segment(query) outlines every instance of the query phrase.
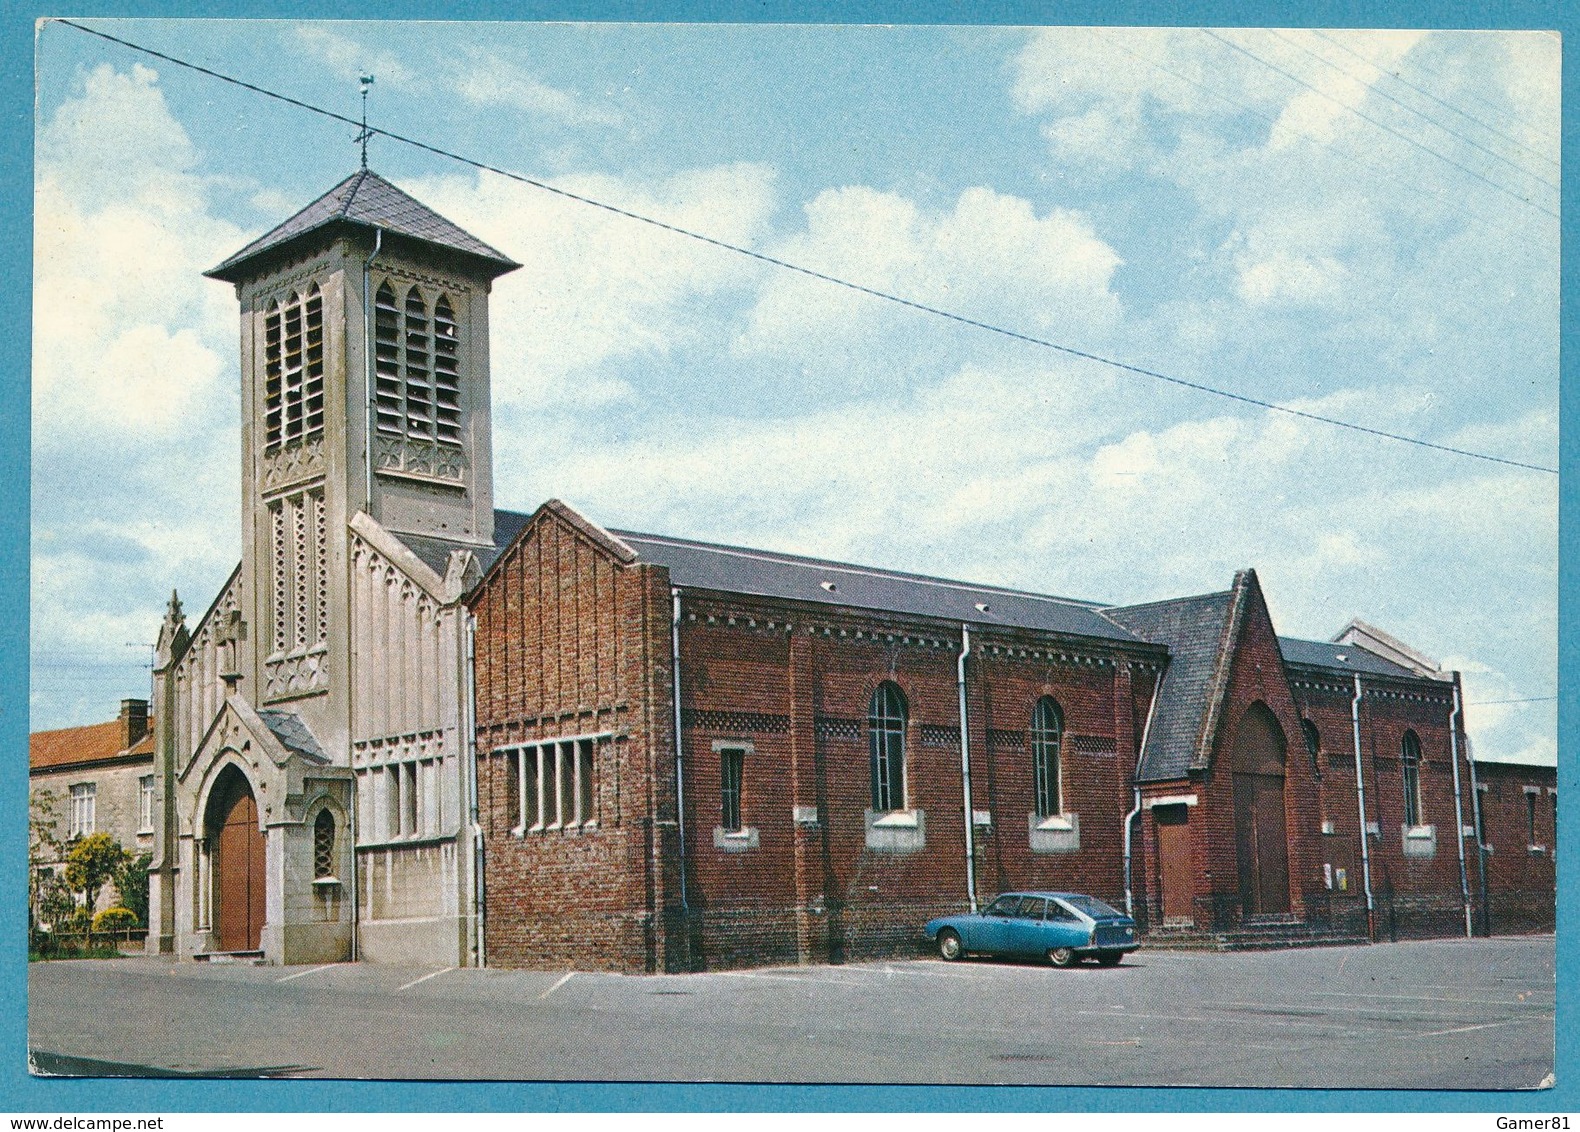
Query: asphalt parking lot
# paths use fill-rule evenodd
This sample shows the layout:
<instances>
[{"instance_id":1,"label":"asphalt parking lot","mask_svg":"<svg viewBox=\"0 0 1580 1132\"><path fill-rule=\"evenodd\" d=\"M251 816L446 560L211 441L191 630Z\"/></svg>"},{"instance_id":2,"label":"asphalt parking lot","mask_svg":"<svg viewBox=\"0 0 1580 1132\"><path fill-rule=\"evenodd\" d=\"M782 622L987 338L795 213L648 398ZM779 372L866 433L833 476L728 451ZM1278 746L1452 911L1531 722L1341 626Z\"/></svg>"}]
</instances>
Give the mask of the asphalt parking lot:
<instances>
[{"instance_id":1,"label":"asphalt parking lot","mask_svg":"<svg viewBox=\"0 0 1580 1132\"><path fill-rule=\"evenodd\" d=\"M355 964L297 968L197 964L145 958L31 964L29 975L29 1031L35 1071L72 1074L659 1081L731 1081L1502 1089L1539 1087L1553 1070L1555 975L1553 937L1419 942L1240 954L1140 950L1116 968L1067 968L977 960L949 963L933 959L642 977L568 972L408 969Z\"/></svg>"}]
</instances>

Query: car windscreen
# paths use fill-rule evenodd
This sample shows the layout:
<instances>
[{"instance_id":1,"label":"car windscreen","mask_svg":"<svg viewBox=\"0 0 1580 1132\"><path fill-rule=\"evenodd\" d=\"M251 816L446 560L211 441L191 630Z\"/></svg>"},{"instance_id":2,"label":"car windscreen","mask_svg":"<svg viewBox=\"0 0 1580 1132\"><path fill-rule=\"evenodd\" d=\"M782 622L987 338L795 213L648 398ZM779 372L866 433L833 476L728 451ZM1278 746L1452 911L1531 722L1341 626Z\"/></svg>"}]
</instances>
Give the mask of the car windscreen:
<instances>
[{"instance_id":1,"label":"car windscreen","mask_svg":"<svg viewBox=\"0 0 1580 1132\"><path fill-rule=\"evenodd\" d=\"M1098 918L1122 916L1123 914L1105 903L1095 898L1087 896L1067 896L1060 898L1068 905L1091 918Z\"/></svg>"}]
</instances>

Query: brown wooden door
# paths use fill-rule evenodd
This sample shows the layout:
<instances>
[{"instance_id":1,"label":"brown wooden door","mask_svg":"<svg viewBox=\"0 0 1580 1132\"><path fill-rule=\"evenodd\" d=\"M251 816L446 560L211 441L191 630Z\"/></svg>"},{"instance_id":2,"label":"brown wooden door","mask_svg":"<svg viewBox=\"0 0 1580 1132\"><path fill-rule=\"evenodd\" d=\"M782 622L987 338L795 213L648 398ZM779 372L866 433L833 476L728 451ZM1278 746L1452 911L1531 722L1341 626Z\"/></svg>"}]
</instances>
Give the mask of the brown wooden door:
<instances>
[{"instance_id":1,"label":"brown wooden door","mask_svg":"<svg viewBox=\"0 0 1580 1132\"><path fill-rule=\"evenodd\" d=\"M259 949L265 914L265 838L259 826L256 802L249 787L238 779L225 810L221 812L215 857L215 888L218 906L217 911L218 946L221 951L251 951Z\"/></svg>"},{"instance_id":2,"label":"brown wooden door","mask_svg":"<svg viewBox=\"0 0 1580 1132\"><path fill-rule=\"evenodd\" d=\"M1235 809L1240 888L1244 913L1248 915L1284 913L1289 911L1287 848L1284 808L1284 777L1272 775L1236 773L1234 777Z\"/></svg>"},{"instance_id":3,"label":"brown wooden door","mask_svg":"<svg viewBox=\"0 0 1580 1132\"><path fill-rule=\"evenodd\" d=\"M1194 923L1194 861L1187 805L1167 805L1153 808L1158 839L1159 870L1162 892L1162 906L1165 925Z\"/></svg>"}]
</instances>

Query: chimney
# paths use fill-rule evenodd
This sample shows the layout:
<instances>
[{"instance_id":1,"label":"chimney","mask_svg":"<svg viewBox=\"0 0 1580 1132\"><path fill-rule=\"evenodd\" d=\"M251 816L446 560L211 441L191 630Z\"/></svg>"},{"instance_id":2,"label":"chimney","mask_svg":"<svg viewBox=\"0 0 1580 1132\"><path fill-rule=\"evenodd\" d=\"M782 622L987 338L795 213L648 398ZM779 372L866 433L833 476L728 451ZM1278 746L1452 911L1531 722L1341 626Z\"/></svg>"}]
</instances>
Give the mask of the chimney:
<instances>
[{"instance_id":1,"label":"chimney","mask_svg":"<svg viewBox=\"0 0 1580 1132\"><path fill-rule=\"evenodd\" d=\"M121 727L121 750L128 749L146 735L149 729L149 701L141 699L123 699L120 704L119 722Z\"/></svg>"}]
</instances>

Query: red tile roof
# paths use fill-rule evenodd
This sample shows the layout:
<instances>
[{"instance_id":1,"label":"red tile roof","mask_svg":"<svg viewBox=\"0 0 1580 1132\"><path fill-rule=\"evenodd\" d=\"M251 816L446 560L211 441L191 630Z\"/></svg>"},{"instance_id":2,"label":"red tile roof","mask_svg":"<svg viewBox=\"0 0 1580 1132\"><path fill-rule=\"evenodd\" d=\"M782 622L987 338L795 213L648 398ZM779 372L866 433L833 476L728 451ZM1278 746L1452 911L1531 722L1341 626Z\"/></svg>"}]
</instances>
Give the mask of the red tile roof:
<instances>
[{"instance_id":1,"label":"red tile roof","mask_svg":"<svg viewBox=\"0 0 1580 1132\"><path fill-rule=\"evenodd\" d=\"M37 770L97 762L123 755L130 757L151 757L153 752L153 738L150 732L129 749L123 749L121 745L125 730L124 720L113 720L103 723L31 733L29 746L30 769Z\"/></svg>"}]
</instances>

